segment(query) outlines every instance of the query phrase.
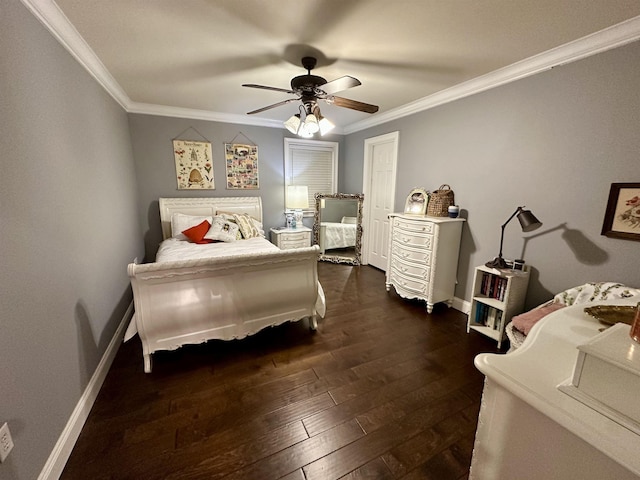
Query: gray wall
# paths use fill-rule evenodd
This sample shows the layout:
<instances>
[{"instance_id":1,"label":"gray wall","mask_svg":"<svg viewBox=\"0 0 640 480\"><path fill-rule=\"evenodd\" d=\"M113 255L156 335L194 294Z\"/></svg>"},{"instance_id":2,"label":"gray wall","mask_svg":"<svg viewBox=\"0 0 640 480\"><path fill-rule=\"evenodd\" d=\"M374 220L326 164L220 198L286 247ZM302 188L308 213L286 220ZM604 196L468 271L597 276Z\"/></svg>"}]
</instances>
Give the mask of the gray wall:
<instances>
[{"instance_id":1,"label":"gray wall","mask_svg":"<svg viewBox=\"0 0 640 480\"><path fill-rule=\"evenodd\" d=\"M284 224L283 130L192 120L126 114L17 0L9 0L0 6L0 143L4 168L0 186L0 262L0 422L8 420L17 446L0 469L2 480L37 478L131 301L126 265L135 257L154 255L160 238L156 200L160 196L229 196L256 193L263 198L266 228ZM544 223L542 230L522 235L515 221L506 228L505 257L523 257L534 268L528 303L531 307L560 290L589 281L611 280L639 286L638 242L605 238L599 234L611 182L638 181L640 100L640 44L636 43L412 116L354 134L329 138L340 142L340 192L362 192L363 139L400 130L400 156L395 210L401 210L407 193L416 185L432 190L444 182L451 185L466 217L456 296L469 299L473 268L497 255L500 226L518 205L528 205ZM213 191L177 191L171 141L174 137L200 139L190 126L212 141L217 189ZM261 190L250 192L224 189L223 145L241 132L259 145Z\"/></svg>"},{"instance_id":2,"label":"gray wall","mask_svg":"<svg viewBox=\"0 0 640 480\"><path fill-rule=\"evenodd\" d=\"M284 225L284 147L285 129L229 124L225 123L137 114L130 114L129 119L139 190L139 215L145 238L146 259L152 262L162 237L159 220L158 197L204 197L261 196L263 205L263 222L267 233L271 227ZM177 138L186 140L211 141L212 148L215 190L177 190L172 140ZM252 143L258 145L259 168L259 190L227 190L225 180L224 143ZM344 139L339 135L328 135L322 140L339 142L339 153ZM313 218L304 218L305 225L312 227Z\"/></svg>"},{"instance_id":3,"label":"gray wall","mask_svg":"<svg viewBox=\"0 0 640 480\"><path fill-rule=\"evenodd\" d=\"M434 190L442 184L450 184L467 221L463 232L456 297L470 299L474 266L483 264L497 255L499 249L500 227L518 206L526 205L544 223L540 230L527 234L522 233L515 218L505 229L504 258L522 258L533 267L527 302L531 307L549 298L556 292L590 281L616 281L640 287L640 242L612 239L600 235L611 182L640 182L640 118L640 42L630 45L573 63L479 94L395 121L347 136L345 148L351 182L360 181L353 188L362 188L363 141L367 138L394 131L400 131L399 158L395 205L397 210L402 210L406 196L414 186Z\"/></svg>"},{"instance_id":4,"label":"gray wall","mask_svg":"<svg viewBox=\"0 0 640 480\"><path fill-rule=\"evenodd\" d=\"M0 146L2 166L0 181L0 422L8 421L16 445L5 463L0 464L0 477L4 480L32 480L38 476L71 415L131 300L126 264L144 253L137 213L136 182L126 114L18 0L8 0L0 8Z\"/></svg>"}]
</instances>

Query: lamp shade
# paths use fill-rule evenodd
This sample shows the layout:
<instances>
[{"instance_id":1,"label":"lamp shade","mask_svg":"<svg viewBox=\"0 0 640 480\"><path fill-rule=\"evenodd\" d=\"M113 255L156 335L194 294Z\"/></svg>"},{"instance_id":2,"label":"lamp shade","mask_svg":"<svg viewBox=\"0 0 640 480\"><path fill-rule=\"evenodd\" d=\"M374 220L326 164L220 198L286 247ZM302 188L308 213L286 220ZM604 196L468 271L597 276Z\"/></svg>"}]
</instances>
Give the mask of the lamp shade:
<instances>
[{"instance_id":1,"label":"lamp shade","mask_svg":"<svg viewBox=\"0 0 640 480\"><path fill-rule=\"evenodd\" d=\"M333 123L326 118L321 116L320 118L319 125L321 137L327 133L332 130L335 126Z\"/></svg>"},{"instance_id":2,"label":"lamp shade","mask_svg":"<svg viewBox=\"0 0 640 480\"><path fill-rule=\"evenodd\" d=\"M542 226L542 224L533 214L530 210L523 210L521 209L517 216L521 226L522 232L530 232Z\"/></svg>"},{"instance_id":3,"label":"lamp shade","mask_svg":"<svg viewBox=\"0 0 640 480\"><path fill-rule=\"evenodd\" d=\"M308 190L308 186L288 185L286 191L286 196L285 205L287 209L305 209L309 207Z\"/></svg>"},{"instance_id":4,"label":"lamp shade","mask_svg":"<svg viewBox=\"0 0 640 480\"><path fill-rule=\"evenodd\" d=\"M294 114L296 115L291 116L284 124L285 127L292 133L297 134L301 123L300 116L299 114Z\"/></svg>"},{"instance_id":5,"label":"lamp shade","mask_svg":"<svg viewBox=\"0 0 640 480\"><path fill-rule=\"evenodd\" d=\"M306 131L312 134L318 132L319 130L318 120L314 114L308 114L305 119L304 123L305 125Z\"/></svg>"}]
</instances>

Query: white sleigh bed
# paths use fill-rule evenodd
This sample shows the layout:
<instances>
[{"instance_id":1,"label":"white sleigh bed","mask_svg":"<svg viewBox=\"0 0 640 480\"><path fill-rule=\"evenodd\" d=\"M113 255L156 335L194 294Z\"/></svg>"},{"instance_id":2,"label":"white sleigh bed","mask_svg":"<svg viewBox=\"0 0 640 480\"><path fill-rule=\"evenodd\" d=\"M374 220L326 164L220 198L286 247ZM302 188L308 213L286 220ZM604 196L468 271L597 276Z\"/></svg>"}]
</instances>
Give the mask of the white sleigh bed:
<instances>
[{"instance_id":1,"label":"white sleigh bed","mask_svg":"<svg viewBox=\"0 0 640 480\"><path fill-rule=\"evenodd\" d=\"M128 264L128 272L133 290L135 313L125 336L125 341L138 334L142 342L145 372L151 372L152 365L151 356L155 351L176 349L187 344L197 344L213 339L227 340L244 338L266 327L308 318L311 329L317 328L317 315L324 316L324 296L317 275L318 246L289 250L280 250L262 237L226 243L199 245L171 238L171 218L178 213L194 216L215 216L218 212L246 214L262 222L262 207L260 197L222 197L218 198L161 198L159 202L163 236L159 256L171 242L185 249L186 258L179 253L179 259L169 256L169 260L145 264ZM211 253L188 253L188 249L215 252Z\"/></svg>"}]
</instances>

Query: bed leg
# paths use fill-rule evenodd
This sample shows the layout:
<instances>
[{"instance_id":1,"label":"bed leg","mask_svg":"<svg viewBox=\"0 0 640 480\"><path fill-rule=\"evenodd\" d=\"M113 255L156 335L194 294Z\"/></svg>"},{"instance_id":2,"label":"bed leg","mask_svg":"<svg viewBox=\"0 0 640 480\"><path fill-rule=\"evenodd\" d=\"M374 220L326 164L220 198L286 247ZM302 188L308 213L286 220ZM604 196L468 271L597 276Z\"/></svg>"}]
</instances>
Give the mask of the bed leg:
<instances>
[{"instance_id":1,"label":"bed leg","mask_svg":"<svg viewBox=\"0 0 640 480\"><path fill-rule=\"evenodd\" d=\"M315 314L309 317L309 326L310 330L315 331L317 330L317 325L318 325L317 321L317 317Z\"/></svg>"},{"instance_id":2,"label":"bed leg","mask_svg":"<svg viewBox=\"0 0 640 480\"><path fill-rule=\"evenodd\" d=\"M151 354L143 354L144 366L144 372L147 373L151 373L152 369L152 363Z\"/></svg>"}]
</instances>

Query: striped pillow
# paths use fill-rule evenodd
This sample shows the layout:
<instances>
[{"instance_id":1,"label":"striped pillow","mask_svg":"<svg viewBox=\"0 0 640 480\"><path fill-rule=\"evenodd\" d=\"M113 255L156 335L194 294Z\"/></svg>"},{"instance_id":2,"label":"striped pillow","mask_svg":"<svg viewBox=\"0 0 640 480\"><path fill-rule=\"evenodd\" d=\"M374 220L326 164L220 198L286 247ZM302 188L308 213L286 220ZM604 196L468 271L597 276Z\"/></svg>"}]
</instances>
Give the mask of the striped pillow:
<instances>
[{"instance_id":1,"label":"striped pillow","mask_svg":"<svg viewBox=\"0 0 640 480\"><path fill-rule=\"evenodd\" d=\"M253 220L251 216L245 213L246 214L234 214L233 216L242 234L245 239L257 237L261 236L259 231L255 225Z\"/></svg>"}]
</instances>

